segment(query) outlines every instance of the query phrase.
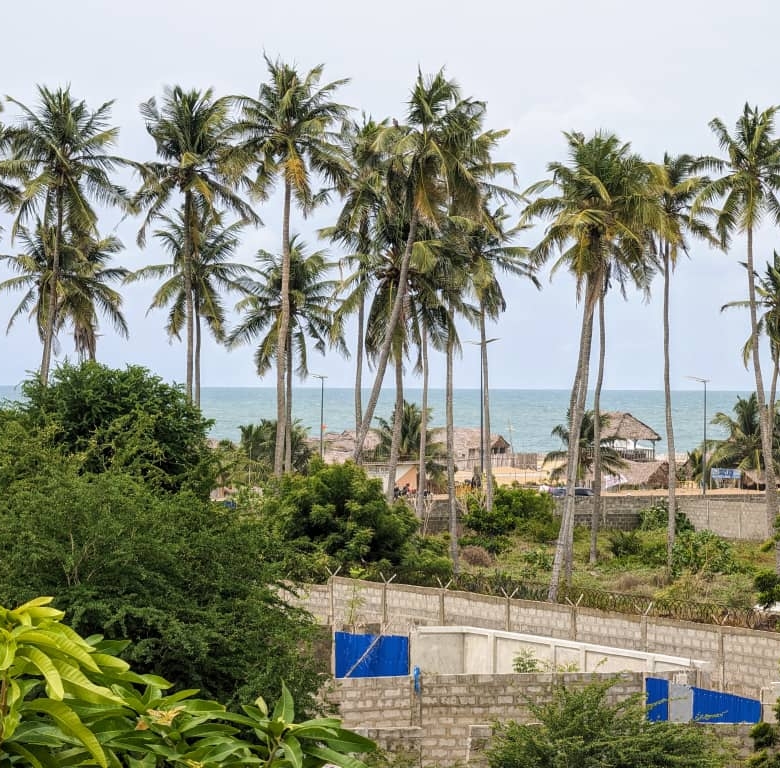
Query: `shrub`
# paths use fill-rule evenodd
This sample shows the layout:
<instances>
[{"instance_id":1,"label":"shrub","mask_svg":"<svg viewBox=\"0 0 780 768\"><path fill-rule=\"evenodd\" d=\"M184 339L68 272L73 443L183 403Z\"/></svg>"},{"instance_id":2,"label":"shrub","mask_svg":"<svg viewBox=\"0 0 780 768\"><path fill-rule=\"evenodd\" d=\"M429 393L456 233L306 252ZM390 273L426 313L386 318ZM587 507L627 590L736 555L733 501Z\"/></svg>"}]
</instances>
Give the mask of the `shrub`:
<instances>
[{"instance_id":1,"label":"shrub","mask_svg":"<svg viewBox=\"0 0 780 768\"><path fill-rule=\"evenodd\" d=\"M497 555L507 550L510 546L510 542L509 538L505 536L472 535L459 538L459 543L461 547L479 547L484 549L493 555Z\"/></svg>"},{"instance_id":2,"label":"shrub","mask_svg":"<svg viewBox=\"0 0 780 768\"><path fill-rule=\"evenodd\" d=\"M527 648L522 648L515 656L513 660L513 670L517 673L536 673L542 671L542 664L531 649Z\"/></svg>"},{"instance_id":3,"label":"shrub","mask_svg":"<svg viewBox=\"0 0 780 768\"><path fill-rule=\"evenodd\" d=\"M639 511L640 521L640 530L648 531L659 529L666 529L668 525L668 501L665 499L661 499L649 507L643 509ZM687 531L692 531L693 527L686 515L678 510L675 516L675 529L677 534Z\"/></svg>"},{"instance_id":4,"label":"shrub","mask_svg":"<svg viewBox=\"0 0 780 768\"><path fill-rule=\"evenodd\" d=\"M505 535L514 531L525 535L528 524L536 525L540 522L547 526L552 523L553 517L554 502L551 496L530 489L497 487L495 492L492 511L488 513L479 497L473 495L469 497L467 502L468 510L463 522L477 534L493 536Z\"/></svg>"},{"instance_id":5,"label":"shrub","mask_svg":"<svg viewBox=\"0 0 780 768\"><path fill-rule=\"evenodd\" d=\"M460 551L461 558L470 566L485 567L492 565L494 561L494 557L488 550L483 547L474 545L468 545L463 547Z\"/></svg>"},{"instance_id":6,"label":"shrub","mask_svg":"<svg viewBox=\"0 0 780 768\"><path fill-rule=\"evenodd\" d=\"M553 556L546 550L542 548L537 548L523 553L522 558L524 562L535 570L551 571L553 564Z\"/></svg>"},{"instance_id":7,"label":"shrub","mask_svg":"<svg viewBox=\"0 0 780 768\"><path fill-rule=\"evenodd\" d=\"M676 538L672 552L672 574L679 575L684 570L688 570L694 573L714 574L719 573L732 573L736 571L736 566L731 545L726 541L709 530L703 530L696 532L686 531Z\"/></svg>"},{"instance_id":8,"label":"shrub","mask_svg":"<svg viewBox=\"0 0 780 768\"><path fill-rule=\"evenodd\" d=\"M608 532L609 548L615 558L638 555L642 550L642 541L637 532L633 531L612 530Z\"/></svg>"}]
</instances>

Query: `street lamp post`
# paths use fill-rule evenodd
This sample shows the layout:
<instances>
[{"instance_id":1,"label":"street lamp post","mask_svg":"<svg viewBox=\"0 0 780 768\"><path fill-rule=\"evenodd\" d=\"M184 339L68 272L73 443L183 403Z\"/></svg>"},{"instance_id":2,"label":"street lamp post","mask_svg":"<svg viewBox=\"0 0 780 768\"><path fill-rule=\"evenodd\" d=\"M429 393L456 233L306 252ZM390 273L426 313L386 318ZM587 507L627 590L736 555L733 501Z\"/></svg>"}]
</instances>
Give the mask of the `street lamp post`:
<instances>
[{"instance_id":1,"label":"street lamp post","mask_svg":"<svg viewBox=\"0 0 780 768\"><path fill-rule=\"evenodd\" d=\"M687 376L688 379L701 383L703 386L703 435L702 458L702 495L706 495L707 478L706 475L706 460L707 418L707 385L710 380L701 377L693 376Z\"/></svg>"},{"instance_id":2,"label":"street lamp post","mask_svg":"<svg viewBox=\"0 0 780 768\"><path fill-rule=\"evenodd\" d=\"M320 458L323 459L324 453L324 427L325 429L324 420L324 382L327 377L326 375L316 374L312 374L313 377L319 379L321 383L321 397L320 420Z\"/></svg>"}]
</instances>

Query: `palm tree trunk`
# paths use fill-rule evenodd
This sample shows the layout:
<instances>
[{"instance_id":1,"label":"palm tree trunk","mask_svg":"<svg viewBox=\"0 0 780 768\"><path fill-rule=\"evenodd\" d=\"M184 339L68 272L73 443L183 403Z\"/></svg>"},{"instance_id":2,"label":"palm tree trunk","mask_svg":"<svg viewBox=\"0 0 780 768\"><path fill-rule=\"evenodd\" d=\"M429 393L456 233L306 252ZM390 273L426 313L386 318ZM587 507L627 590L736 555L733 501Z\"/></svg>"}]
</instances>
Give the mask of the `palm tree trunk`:
<instances>
[{"instance_id":1,"label":"palm tree trunk","mask_svg":"<svg viewBox=\"0 0 780 768\"><path fill-rule=\"evenodd\" d=\"M773 426L770 422L760 364L758 329L756 306L755 277L753 255L753 232L752 227L747 227L747 263L752 352L761 434L762 450L764 462L765 492L767 523L769 536L773 531L778 512L776 478L774 467L773 446ZM780 571L780 545L776 550L777 567Z\"/></svg>"},{"instance_id":2,"label":"palm tree trunk","mask_svg":"<svg viewBox=\"0 0 780 768\"><path fill-rule=\"evenodd\" d=\"M603 501L601 495L601 429L600 398L603 382L605 354L605 299L606 285L602 282L599 300L599 355L598 370L594 393L594 399L593 476L593 506L591 520L591 530L589 560L590 564L596 564L598 557L598 537Z\"/></svg>"},{"instance_id":3,"label":"palm tree trunk","mask_svg":"<svg viewBox=\"0 0 780 768\"><path fill-rule=\"evenodd\" d=\"M393 500L402 433L403 411L403 364L401 346L399 342L395 355L395 403L392 422L393 426L388 463L386 498L389 504Z\"/></svg>"},{"instance_id":4,"label":"palm tree trunk","mask_svg":"<svg viewBox=\"0 0 780 768\"><path fill-rule=\"evenodd\" d=\"M359 430L362 419L362 374L364 351L365 299L361 297L358 309L357 326L356 372L355 373L355 389L354 393L355 403L355 423L356 435Z\"/></svg>"},{"instance_id":5,"label":"palm tree trunk","mask_svg":"<svg viewBox=\"0 0 780 768\"><path fill-rule=\"evenodd\" d=\"M586 298L584 303L577 368L571 393L569 409L569 441L567 457L566 485L567 489L559 534L557 539L548 597L551 602L556 601L562 572L569 558L568 554L572 545L574 509L575 498L574 494L579 458L579 438L584 410L584 393L587 389L587 376L589 364L589 328L592 332L592 318L596 296L595 281L589 276L586 291Z\"/></svg>"},{"instance_id":6,"label":"palm tree trunk","mask_svg":"<svg viewBox=\"0 0 780 768\"><path fill-rule=\"evenodd\" d=\"M58 312L58 289L60 270L60 255L63 230L64 206L62 188L58 185L56 193L56 204L57 220L54 233L54 239L52 251L52 270L50 282L50 289L48 307L48 313L46 318L40 375L41 384L45 387L48 383L56 323L56 316Z\"/></svg>"},{"instance_id":7,"label":"palm tree trunk","mask_svg":"<svg viewBox=\"0 0 780 768\"><path fill-rule=\"evenodd\" d=\"M398 284L398 290L387 325L377 365L374 382L364 416L357 433L353 457L356 463L360 463L365 441L374 413L381 389L391 349L394 334L400 318L406 294L409 266L412 250L416 237L418 222L418 213L413 211L411 217L408 236L401 262Z\"/></svg>"},{"instance_id":8,"label":"palm tree trunk","mask_svg":"<svg viewBox=\"0 0 780 768\"><path fill-rule=\"evenodd\" d=\"M185 309L186 315L186 392L188 400L192 403L193 397L194 338L194 305L192 291L193 282L192 277L193 252L194 248L192 233L193 220L194 216L193 209L192 192L185 192L185 223L184 274Z\"/></svg>"},{"instance_id":9,"label":"palm tree trunk","mask_svg":"<svg viewBox=\"0 0 780 768\"><path fill-rule=\"evenodd\" d=\"M420 429L418 476L417 489L416 509L419 520L423 520L425 511L424 505L427 486L426 457L427 452L428 404L428 381L429 377L428 362L428 351L427 328L423 325L420 343L421 341L422 395Z\"/></svg>"},{"instance_id":10,"label":"palm tree trunk","mask_svg":"<svg viewBox=\"0 0 780 768\"><path fill-rule=\"evenodd\" d=\"M201 373L201 351L202 335L200 311L197 307L199 302L194 300L195 314L195 343L194 366L194 402L196 406L200 407Z\"/></svg>"},{"instance_id":11,"label":"palm tree trunk","mask_svg":"<svg viewBox=\"0 0 780 768\"><path fill-rule=\"evenodd\" d=\"M480 305L480 343L482 374L482 391L483 427L482 444L485 448L484 461L486 476L486 509L489 514L493 507L493 487L491 431L490 422L489 399L488 366L487 344L485 324L485 311L484 304Z\"/></svg>"},{"instance_id":12,"label":"palm tree trunk","mask_svg":"<svg viewBox=\"0 0 780 768\"><path fill-rule=\"evenodd\" d=\"M281 307L279 322L277 346L277 418L276 441L274 456L274 475L279 478L284 470L287 411L285 392L285 371L287 359L286 348L288 341L290 318L290 231L291 184L285 177L283 210L282 249Z\"/></svg>"},{"instance_id":13,"label":"palm tree trunk","mask_svg":"<svg viewBox=\"0 0 780 768\"><path fill-rule=\"evenodd\" d=\"M285 447L284 472L292 472L292 380L293 376L292 365L292 339L288 337L286 353L287 354L286 367L286 391L285 406L286 410L285 419L285 438L284 443Z\"/></svg>"},{"instance_id":14,"label":"palm tree trunk","mask_svg":"<svg viewBox=\"0 0 780 768\"><path fill-rule=\"evenodd\" d=\"M447 471L450 547L453 573L458 574L460 570L459 562L457 501L455 487L454 438L453 391L454 328L450 327L448 336L446 354L446 384L445 407L446 431Z\"/></svg>"},{"instance_id":15,"label":"palm tree trunk","mask_svg":"<svg viewBox=\"0 0 780 768\"><path fill-rule=\"evenodd\" d=\"M666 423L668 464L668 513L667 536L667 573L671 575L672 563L672 555L676 534L676 460L671 397L670 374L670 335L669 306L671 270L670 247L669 243L664 243L664 258L663 338L665 411Z\"/></svg>"}]
</instances>

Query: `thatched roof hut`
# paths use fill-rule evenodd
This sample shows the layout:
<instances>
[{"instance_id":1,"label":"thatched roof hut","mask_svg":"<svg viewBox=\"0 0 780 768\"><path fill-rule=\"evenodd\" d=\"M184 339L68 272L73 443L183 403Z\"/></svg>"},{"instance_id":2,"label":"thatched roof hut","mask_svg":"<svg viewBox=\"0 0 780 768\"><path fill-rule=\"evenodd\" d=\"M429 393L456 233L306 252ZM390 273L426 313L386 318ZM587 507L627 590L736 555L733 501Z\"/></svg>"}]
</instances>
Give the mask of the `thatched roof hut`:
<instances>
[{"instance_id":1,"label":"thatched roof hut","mask_svg":"<svg viewBox=\"0 0 780 768\"><path fill-rule=\"evenodd\" d=\"M604 421L600 433L605 444L617 451L626 459L633 461L651 461L655 459L655 443L663 439L656 431L627 412L603 412ZM652 443L651 447L639 446L639 442L648 442Z\"/></svg>"}]
</instances>

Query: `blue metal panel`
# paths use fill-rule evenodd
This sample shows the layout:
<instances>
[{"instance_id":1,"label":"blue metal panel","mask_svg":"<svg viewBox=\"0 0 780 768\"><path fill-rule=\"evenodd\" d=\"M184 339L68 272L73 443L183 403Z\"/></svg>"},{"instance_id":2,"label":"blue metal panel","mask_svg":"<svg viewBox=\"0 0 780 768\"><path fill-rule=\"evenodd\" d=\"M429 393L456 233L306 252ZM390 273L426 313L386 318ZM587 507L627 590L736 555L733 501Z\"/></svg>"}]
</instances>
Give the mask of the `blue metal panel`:
<instances>
[{"instance_id":1,"label":"blue metal panel","mask_svg":"<svg viewBox=\"0 0 780 768\"><path fill-rule=\"evenodd\" d=\"M409 675L409 642L406 636L381 636L335 632L335 675L338 679L348 676L352 678L362 677L405 676Z\"/></svg>"},{"instance_id":2,"label":"blue metal panel","mask_svg":"<svg viewBox=\"0 0 780 768\"><path fill-rule=\"evenodd\" d=\"M759 700L693 687L693 719L710 723L758 723L762 717L761 704Z\"/></svg>"},{"instance_id":3,"label":"blue metal panel","mask_svg":"<svg viewBox=\"0 0 780 768\"><path fill-rule=\"evenodd\" d=\"M655 721L667 721L669 717L668 691L669 689L669 684L667 680L654 678L646 678L645 683L647 698L647 705L648 709L647 716L648 720Z\"/></svg>"}]
</instances>

